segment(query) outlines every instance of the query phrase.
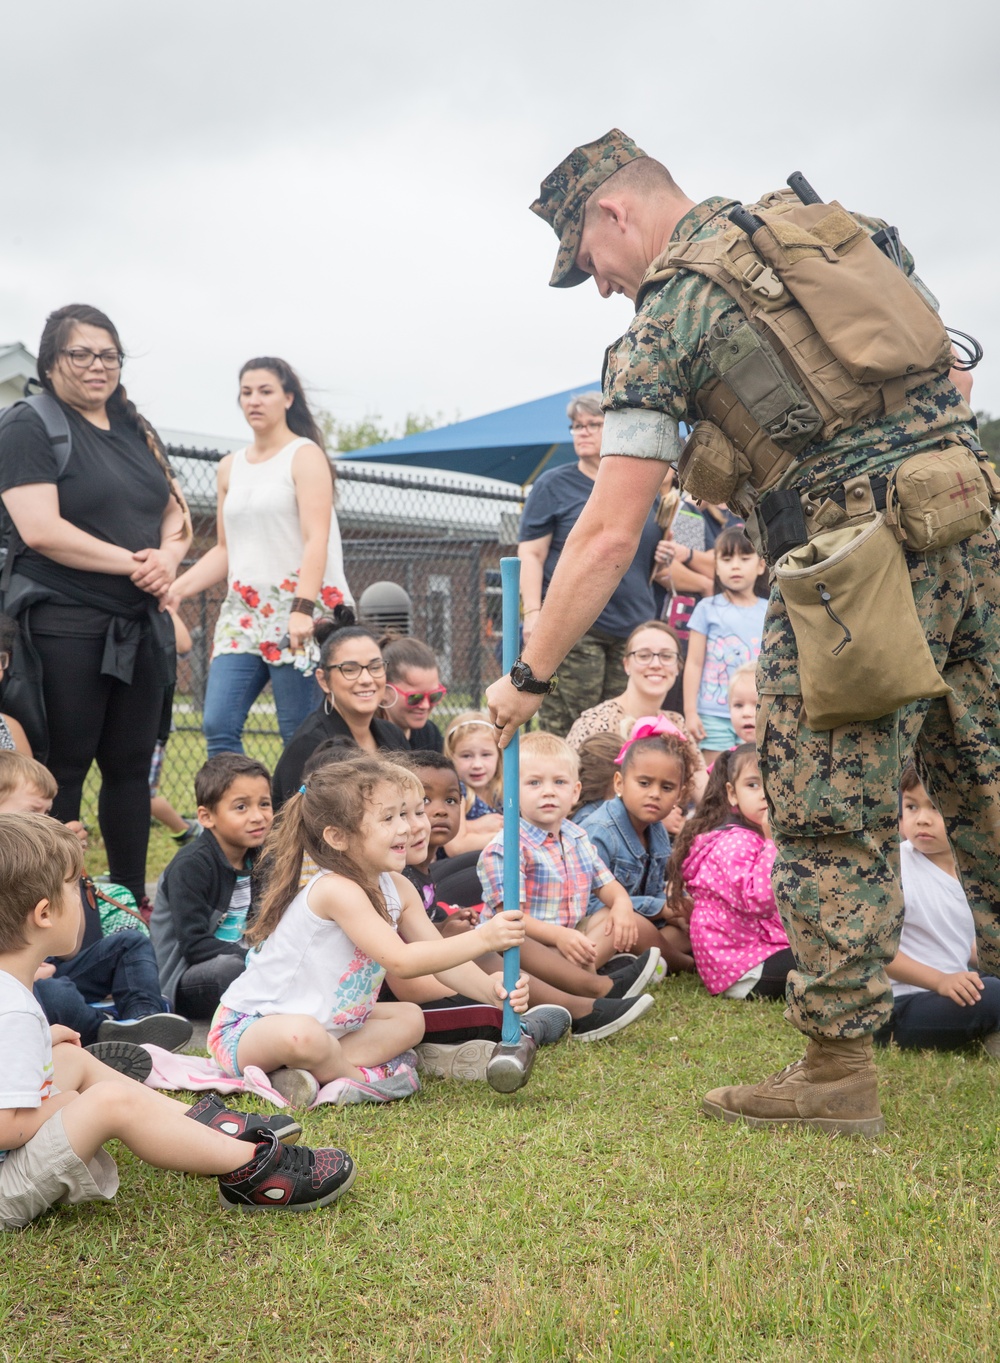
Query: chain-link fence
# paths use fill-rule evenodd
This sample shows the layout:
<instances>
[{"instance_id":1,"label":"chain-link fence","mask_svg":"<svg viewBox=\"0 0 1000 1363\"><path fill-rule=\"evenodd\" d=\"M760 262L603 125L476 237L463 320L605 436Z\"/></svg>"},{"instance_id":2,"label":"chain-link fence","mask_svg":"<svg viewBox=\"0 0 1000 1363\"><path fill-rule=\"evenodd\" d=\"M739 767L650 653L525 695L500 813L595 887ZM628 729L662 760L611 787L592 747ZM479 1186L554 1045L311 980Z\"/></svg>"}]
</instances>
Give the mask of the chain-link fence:
<instances>
[{"instance_id":1,"label":"chain-link fence","mask_svg":"<svg viewBox=\"0 0 1000 1363\"><path fill-rule=\"evenodd\" d=\"M497 483L401 468L387 470L346 460L337 463L337 507L347 578L356 602L374 583L391 582L404 589L410 600L409 621L401 621L401 631L426 641L435 652L448 694L435 717L441 728L457 710L479 705L486 685L499 675L500 615L499 558L515 542L522 497L519 489ZM174 708L174 730L166 750L160 792L182 814L194 812L193 777L205 758L202 709L217 615L226 591L221 585L183 603L181 614L192 636L192 652L179 662ZM194 528L190 562L200 557L216 539L216 474L221 452L169 447L170 460L189 500ZM269 686L252 708L244 732L244 749L273 769L282 748ZM94 770L85 789L84 821L96 828L98 777ZM391 622L370 610L361 617L379 634Z\"/></svg>"}]
</instances>

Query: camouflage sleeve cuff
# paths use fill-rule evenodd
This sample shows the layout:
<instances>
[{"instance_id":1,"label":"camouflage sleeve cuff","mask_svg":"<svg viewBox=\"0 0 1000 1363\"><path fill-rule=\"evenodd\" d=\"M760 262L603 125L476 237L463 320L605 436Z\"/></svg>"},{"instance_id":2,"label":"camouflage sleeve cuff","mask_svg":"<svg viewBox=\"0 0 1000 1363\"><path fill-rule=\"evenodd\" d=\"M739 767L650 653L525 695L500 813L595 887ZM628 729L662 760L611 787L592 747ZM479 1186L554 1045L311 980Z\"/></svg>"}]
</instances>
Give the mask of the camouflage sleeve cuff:
<instances>
[{"instance_id":1,"label":"camouflage sleeve cuff","mask_svg":"<svg viewBox=\"0 0 1000 1363\"><path fill-rule=\"evenodd\" d=\"M614 408L605 412L601 455L623 455L674 463L680 457L681 445L678 422L662 411L634 408Z\"/></svg>"}]
</instances>

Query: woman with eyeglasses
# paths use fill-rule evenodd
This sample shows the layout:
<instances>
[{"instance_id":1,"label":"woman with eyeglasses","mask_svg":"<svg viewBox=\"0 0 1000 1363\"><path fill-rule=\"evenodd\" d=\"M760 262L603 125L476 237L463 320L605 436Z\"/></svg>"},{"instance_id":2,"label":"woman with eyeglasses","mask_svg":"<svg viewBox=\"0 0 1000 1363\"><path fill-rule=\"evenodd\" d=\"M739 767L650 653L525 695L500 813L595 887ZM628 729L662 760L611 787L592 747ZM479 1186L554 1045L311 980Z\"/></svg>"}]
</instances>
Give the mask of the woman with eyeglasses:
<instances>
[{"instance_id":1,"label":"woman with eyeglasses","mask_svg":"<svg viewBox=\"0 0 1000 1363\"><path fill-rule=\"evenodd\" d=\"M142 901L150 817L148 777L166 692L175 679L174 627L162 606L192 537L189 512L155 431L130 401L121 382L123 347L111 319L94 307L74 304L54 311L46 321L38 349L38 379L66 419L71 443L54 442L31 405L15 406L0 425L0 493L15 530L3 603L22 629L4 701L24 724L35 756L46 763L59 785L52 812L62 822L78 820L84 779L95 758L101 773L99 817L112 877Z\"/></svg>"},{"instance_id":2,"label":"woman with eyeglasses","mask_svg":"<svg viewBox=\"0 0 1000 1363\"><path fill-rule=\"evenodd\" d=\"M324 696L321 705L306 718L286 745L275 769L272 786L274 807L278 808L300 787L306 762L321 742L335 738L348 739L360 749L372 753L380 749L407 751L410 745L401 730L394 724L378 717L377 713L383 702L386 685L386 665L377 641L365 627L354 625L340 627L334 619L322 618L314 622L313 633L321 652L315 675Z\"/></svg>"},{"instance_id":3,"label":"woman with eyeglasses","mask_svg":"<svg viewBox=\"0 0 1000 1363\"><path fill-rule=\"evenodd\" d=\"M242 751L242 733L251 705L270 681L281 738L286 744L318 701L310 655L314 613L350 603L334 501L334 470L325 452L323 435L309 408L301 381L289 364L278 357L257 357L244 363L239 375L239 404L254 437L250 446L224 457L218 467L217 543L176 581L171 605L225 581L229 587L218 616L204 704L203 724L209 757L223 751Z\"/></svg>"},{"instance_id":4,"label":"woman with eyeglasses","mask_svg":"<svg viewBox=\"0 0 1000 1363\"><path fill-rule=\"evenodd\" d=\"M436 656L427 644L418 639L389 635L381 639L381 650L386 666L387 685L382 713L403 731L411 749L443 752L443 736L430 715L447 694L447 688L441 684Z\"/></svg>"},{"instance_id":5,"label":"woman with eyeglasses","mask_svg":"<svg viewBox=\"0 0 1000 1363\"><path fill-rule=\"evenodd\" d=\"M625 644L624 671L628 681L622 693L583 712L573 724L566 739L577 751L586 740L597 734L611 732L624 741L629 737L636 721L642 717L661 714L686 735L687 731L683 714L661 708L679 673L682 657L678 636L667 623L650 619L631 632ZM706 764L696 742L688 735L688 746L694 766L694 786L699 794L706 781Z\"/></svg>"},{"instance_id":6,"label":"woman with eyeglasses","mask_svg":"<svg viewBox=\"0 0 1000 1363\"><path fill-rule=\"evenodd\" d=\"M576 461L541 473L526 498L519 529L518 557L521 561L520 587L523 607L523 636L526 644L537 622L544 595L568 537L588 501L599 468L604 417L600 393L587 393L573 397L567 408ZM558 672L558 686L546 696L538 716L543 729L564 736L579 714L616 694L621 684L621 667L627 636L637 625L657 614L652 578L661 533L652 510L646 518L635 557L599 617L568 653Z\"/></svg>"}]
</instances>

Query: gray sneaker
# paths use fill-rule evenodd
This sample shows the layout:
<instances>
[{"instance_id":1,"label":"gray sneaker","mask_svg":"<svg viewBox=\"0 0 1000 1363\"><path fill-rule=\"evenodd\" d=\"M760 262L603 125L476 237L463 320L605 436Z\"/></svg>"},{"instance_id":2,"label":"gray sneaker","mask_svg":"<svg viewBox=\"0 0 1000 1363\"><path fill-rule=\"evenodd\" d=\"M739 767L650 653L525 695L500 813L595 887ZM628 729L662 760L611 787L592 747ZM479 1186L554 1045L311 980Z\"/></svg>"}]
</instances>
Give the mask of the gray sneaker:
<instances>
[{"instance_id":1,"label":"gray sneaker","mask_svg":"<svg viewBox=\"0 0 1000 1363\"><path fill-rule=\"evenodd\" d=\"M595 1041L615 1034L639 1019L655 1003L651 994L644 994L635 998L621 999L599 998L594 1001L591 1014L573 1021L571 1033L573 1038L580 1041Z\"/></svg>"},{"instance_id":2,"label":"gray sneaker","mask_svg":"<svg viewBox=\"0 0 1000 1363\"><path fill-rule=\"evenodd\" d=\"M286 1067L282 1067L268 1074L269 1084L294 1108L310 1108L315 1102L321 1085L308 1070Z\"/></svg>"},{"instance_id":3,"label":"gray sneaker","mask_svg":"<svg viewBox=\"0 0 1000 1363\"><path fill-rule=\"evenodd\" d=\"M487 1040L473 1040L464 1043L450 1044L424 1042L417 1046L417 1066L422 1072L439 1077L468 1081L485 1080L487 1065L497 1043Z\"/></svg>"},{"instance_id":4,"label":"gray sneaker","mask_svg":"<svg viewBox=\"0 0 1000 1363\"><path fill-rule=\"evenodd\" d=\"M172 1052L179 1050L190 1041L193 1031L193 1024L181 1015L165 1012L159 1012L137 1019L107 1019L100 1024L97 1040L101 1042L125 1041L138 1045L152 1044Z\"/></svg>"},{"instance_id":5,"label":"gray sneaker","mask_svg":"<svg viewBox=\"0 0 1000 1363\"><path fill-rule=\"evenodd\" d=\"M629 966L612 974L613 984L605 998L616 999L629 999L641 994L654 975L661 958L660 950L654 947L646 951Z\"/></svg>"},{"instance_id":6,"label":"gray sneaker","mask_svg":"<svg viewBox=\"0 0 1000 1363\"><path fill-rule=\"evenodd\" d=\"M532 1037L538 1046L546 1046L559 1042L572 1025L572 1016L566 1008L556 1005L537 1005L520 1016L522 1030Z\"/></svg>"}]
</instances>

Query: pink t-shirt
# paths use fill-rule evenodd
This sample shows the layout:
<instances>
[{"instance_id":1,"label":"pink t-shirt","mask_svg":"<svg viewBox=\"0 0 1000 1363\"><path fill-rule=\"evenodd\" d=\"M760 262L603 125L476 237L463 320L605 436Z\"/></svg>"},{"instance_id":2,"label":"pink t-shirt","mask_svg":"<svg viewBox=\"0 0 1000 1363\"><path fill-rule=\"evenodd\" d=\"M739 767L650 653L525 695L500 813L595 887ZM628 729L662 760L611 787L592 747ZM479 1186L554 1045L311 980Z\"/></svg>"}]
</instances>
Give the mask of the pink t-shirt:
<instances>
[{"instance_id":1,"label":"pink t-shirt","mask_svg":"<svg viewBox=\"0 0 1000 1363\"><path fill-rule=\"evenodd\" d=\"M694 905L690 925L691 946L698 971L710 994L719 995L768 957L790 946L777 909L771 885L771 873L776 853L775 844L758 833L738 824L697 835L684 862L682 872L685 885Z\"/></svg>"}]
</instances>

